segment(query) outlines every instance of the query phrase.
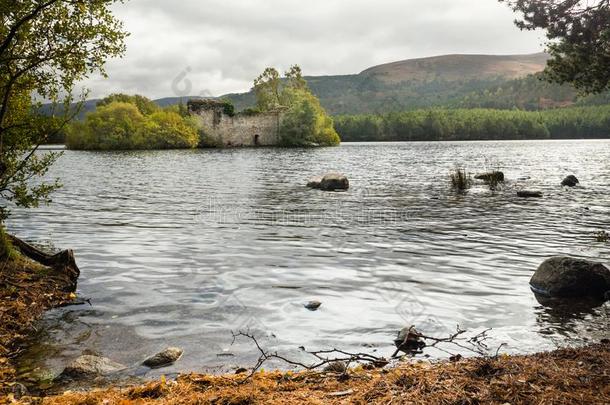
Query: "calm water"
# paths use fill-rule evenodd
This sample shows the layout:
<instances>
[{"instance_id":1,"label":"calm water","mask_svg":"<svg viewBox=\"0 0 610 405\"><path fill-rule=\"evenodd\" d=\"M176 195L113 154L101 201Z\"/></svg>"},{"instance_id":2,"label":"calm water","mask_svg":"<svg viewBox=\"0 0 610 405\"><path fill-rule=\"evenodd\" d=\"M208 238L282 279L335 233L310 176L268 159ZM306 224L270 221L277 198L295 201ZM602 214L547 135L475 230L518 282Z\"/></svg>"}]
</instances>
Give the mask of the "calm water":
<instances>
[{"instance_id":1,"label":"calm water","mask_svg":"<svg viewBox=\"0 0 610 405\"><path fill-rule=\"evenodd\" d=\"M52 311L45 321L45 331L22 364L48 374L58 374L65 364L88 348L130 366L169 344L185 348L185 355L175 366L157 372L200 371L225 371L236 365L250 365L257 355L248 341L232 342L231 330L251 330L270 348L299 358L299 345L313 349L338 348L391 355L394 335L403 325L414 324L426 334L444 336L458 325L474 331L493 327L491 346L506 342L508 352L531 352L598 339L608 333L610 305L568 313L540 305L528 288L529 277L544 259L554 255L574 255L608 261L609 245L594 241L593 232L610 227L610 142L604 141L347 144L337 148L310 150L261 149L114 153L66 152L50 173L64 181L51 206L15 214L10 225L15 234L36 243L74 249L82 272L78 294L91 298L92 305ZM447 174L458 163L475 172L499 167L509 179L503 190L493 193L481 184L462 195L449 190ZM334 169L348 174L352 187L349 192L332 194L305 188L308 177ZM544 199L519 200L514 194L520 187L544 191ZM581 180L582 187L564 190L558 185L565 175L573 173ZM302 305L313 298L323 303L317 312L307 311Z\"/></svg>"}]
</instances>

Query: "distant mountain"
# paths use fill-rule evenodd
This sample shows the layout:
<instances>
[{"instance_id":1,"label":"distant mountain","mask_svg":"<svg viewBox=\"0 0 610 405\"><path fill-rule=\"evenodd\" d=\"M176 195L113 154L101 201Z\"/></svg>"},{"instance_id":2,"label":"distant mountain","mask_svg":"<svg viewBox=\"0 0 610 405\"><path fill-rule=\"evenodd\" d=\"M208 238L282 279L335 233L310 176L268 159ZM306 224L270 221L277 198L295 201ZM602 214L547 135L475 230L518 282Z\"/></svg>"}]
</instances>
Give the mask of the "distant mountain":
<instances>
[{"instance_id":1,"label":"distant mountain","mask_svg":"<svg viewBox=\"0 0 610 405\"><path fill-rule=\"evenodd\" d=\"M320 99L323 106L332 114L378 113L458 104L465 96L499 86L509 81L540 72L544 69L549 56L544 53L527 55L449 55L400 61L372 67L354 75L305 77L312 90ZM254 96L252 92L244 94L231 94L225 95L234 102L237 109L243 109L254 104Z\"/></svg>"},{"instance_id":2,"label":"distant mountain","mask_svg":"<svg viewBox=\"0 0 610 405\"><path fill-rule=\"evenodd\" d=\"M385 83L393 84L416 81L425 82L440 80L448 82L470 80L513 79L540 72L545 68L549 55L544 53L525 55L449 55L407 60L380 65L364 70L360 75L377 78Z\"/></svg>"},{"instance_id":3,"label":"distant mountain","mask_svg":"<svg viewBox=\"0 0 610 405\"><path fill-rule=\"evenodd\" d=\"M578 103L590 103L601 104L610 98L606 96L581 100L572 87L550 84L537 79L537 74L543 70L549 55L542 53L527 55L449 55L407 60L375 66L353 75L319 76L306 77L309 86L320 99L323 106L333 115L346 114L379 113L434 107L482 107L506 109L518 108L532 110L566 106ZM247 93L223 95L234 103L238 111L255 105L255 94L251 91ZM155 100L162 107L177 104L191 97L168 97ZM85 105L81 115L94 109L97 100L88 100Z\"/></svg>"}]
</instances>

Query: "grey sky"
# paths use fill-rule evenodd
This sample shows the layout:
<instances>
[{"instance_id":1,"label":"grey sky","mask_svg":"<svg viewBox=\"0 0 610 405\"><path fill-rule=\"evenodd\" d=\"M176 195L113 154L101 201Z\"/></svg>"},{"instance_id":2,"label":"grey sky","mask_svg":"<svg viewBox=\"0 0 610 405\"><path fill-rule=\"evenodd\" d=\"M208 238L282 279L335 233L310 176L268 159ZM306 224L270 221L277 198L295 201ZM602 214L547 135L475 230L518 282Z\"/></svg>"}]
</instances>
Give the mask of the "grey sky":
<instances>
[{"instance_id":1,"label":"grey sky","mask_svg":"<svg viewBox=\"0 0 610 405\"><path fill-rule=\"evenodd\" d=\"M91 97L101 97L113 92L139 93L154 98L178 95L217 95L248 90L254 77L269 65L283 70L293 63L300 64L306 75L328 75L357 73L374 65L412 58L454 53L510 54L540 52L543 48L544 37L539 33L519 31L513 24L515 16L509 8L495 0L188 0L132 0L115 7L115 14L124 21L126 28L131 34L127 42L127 52L124 58L110 61L107 66L109 79L93 78L83 84L91 90Z\"/></svg>"}]
</instances>

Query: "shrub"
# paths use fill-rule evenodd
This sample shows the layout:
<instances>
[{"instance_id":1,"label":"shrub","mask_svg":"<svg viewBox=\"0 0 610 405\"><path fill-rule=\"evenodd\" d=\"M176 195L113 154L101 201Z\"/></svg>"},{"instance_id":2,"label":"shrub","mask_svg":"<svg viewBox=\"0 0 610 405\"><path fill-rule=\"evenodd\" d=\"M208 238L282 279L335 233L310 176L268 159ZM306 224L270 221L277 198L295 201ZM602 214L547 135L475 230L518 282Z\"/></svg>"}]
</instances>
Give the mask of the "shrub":
<instances>
[{"instance_id":1,"label":"shrub","mask_svg":"<svg viewBox=\"0 0 610 405\"><path fill-rule=\"evenodd\" d=\"M67 130L66 145L69 149L100 150L166 149L187 148L193 148L197 146L199 138L195 124L191 117L182 117L176 112L169 110L157 110L148 115L142 114L140 109L133 103L114 101L109 104L99 106L96 111L88 114L83 122L75 122Z\"/></svg>"},{"instance_id":2,"label":"shrub","mask_svg":"<svg viewBox=\"0 0 610 405\"><path fill-rule=\"evenodd\" d=\"M296 89L290 92L289 97L291 106L285 114L280 127L281 144L284 146L311 146L315 145L328 146L338 145L340 142L339 136L334 129L332 118L328 116L316 97L308 91L304 90Z\"/></svg>"},{"instance_id":3,"label":"shrub","mask_svg":"<svg viewBox=\"0 0 610 405\"><path fill-rule=\"evenodd\" d=\"M452 186L455 190L462 191L470 188L472 184L472 179L470 174L466 172L466 169L458 167L456 167L452 173L451 171L450 177Z\"/></svg>"}]
</instances>

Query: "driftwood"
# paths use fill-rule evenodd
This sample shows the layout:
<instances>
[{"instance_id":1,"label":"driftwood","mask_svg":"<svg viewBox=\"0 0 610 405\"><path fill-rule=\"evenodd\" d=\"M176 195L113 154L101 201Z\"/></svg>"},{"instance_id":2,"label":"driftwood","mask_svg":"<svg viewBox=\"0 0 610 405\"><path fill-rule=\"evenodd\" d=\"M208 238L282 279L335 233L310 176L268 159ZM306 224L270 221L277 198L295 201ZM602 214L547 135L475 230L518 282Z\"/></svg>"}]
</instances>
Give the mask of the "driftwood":
<instances>
[{"instance_id":1,"label":"driftwood","mask_svg":"<svg viewBox=\"0 0 610 405\"><path fill-rule=\"evenodd\" d=\"M63 292L72 292L76 291L77 285L77 280L80 274L80 271L76 263L72 250L65 250L53 255L50 255L44 252L13 235L9 235L12 245L24 255L32 260L50 268L54 270L52 277L59 279L63 287Z\"/></svg>"}]
</instances>

